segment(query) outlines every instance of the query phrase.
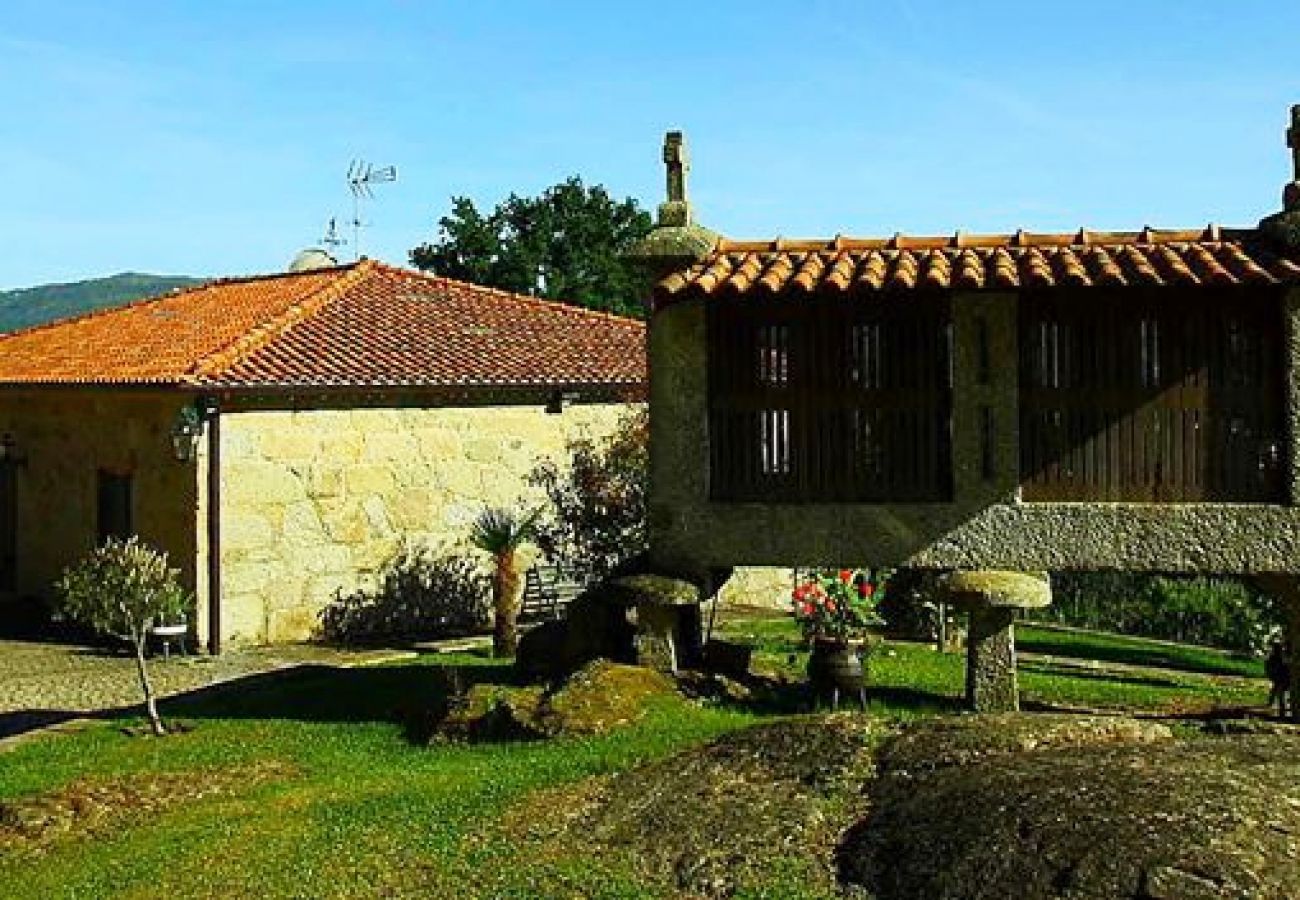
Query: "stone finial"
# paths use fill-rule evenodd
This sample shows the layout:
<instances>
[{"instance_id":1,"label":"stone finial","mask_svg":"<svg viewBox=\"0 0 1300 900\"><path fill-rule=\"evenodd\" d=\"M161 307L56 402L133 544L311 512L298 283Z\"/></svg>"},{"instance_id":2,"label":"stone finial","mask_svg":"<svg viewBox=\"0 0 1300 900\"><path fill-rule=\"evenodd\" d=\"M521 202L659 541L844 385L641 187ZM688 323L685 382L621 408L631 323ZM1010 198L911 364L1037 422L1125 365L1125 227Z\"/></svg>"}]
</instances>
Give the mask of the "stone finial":
<instances>
[{"instance_id":1,"label":"stone finial","mask_svg":"<svg viewBox=\"0 0 1300 900\"><path fill-rule=\"evenodd\" d=\"M1286 133L1287 139L1287 144L1291 151L1293 167L1292 180L1284 187L1283 200L1283 206L1286 211L1293 211L1300 210L1300 103L1291 107L1291 123Z\"/></svg>"},{"instance_id":2,"label":"stone finial","mask_svg":"<svg viewBox=\"0 0 1300 900\"><path fill-rule=\"evenodd\" d=\"M1283 210L1265 217L1259 222L1258 229L1262 236L1287 252L1300 251L1300 103L1290 108L1290 123L1286 133L1286 141L1292 157L1292 178L1283 189Z\"/></svg>"},{"instance_id":3,"label":"stone finial","mask_svg":"<svg viewBox=\"0 0 1300 900\"><path fill-rule=\"evenodd\" d=\"M666 179L667 201L658 207L658 226L663 227L689 227L692 223L692 216L687 191L687 178L690 167L689 155L682 131L670 131L666 133L663 148L663 158L666 168Z\"/></svg>"}]
</instances>

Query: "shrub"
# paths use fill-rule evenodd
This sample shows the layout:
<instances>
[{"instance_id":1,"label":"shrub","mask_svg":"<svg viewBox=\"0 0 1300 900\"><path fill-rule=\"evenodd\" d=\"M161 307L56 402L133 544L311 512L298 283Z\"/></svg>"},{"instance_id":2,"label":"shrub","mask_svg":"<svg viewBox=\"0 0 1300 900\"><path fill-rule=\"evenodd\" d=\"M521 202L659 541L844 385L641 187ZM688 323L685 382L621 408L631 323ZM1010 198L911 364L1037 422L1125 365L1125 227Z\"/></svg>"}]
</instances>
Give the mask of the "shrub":
<instances>
[{"instance_id":1,"label":"shrub","mask_svg":"<svg viewBox=\"0 0 1300 900\"><path fill-rule=\"evenodd\" d=\"M1077 626L1218 647L1244 653L1263 653L1270 632L1281 623L1280 613L1273 603L1245 581L1226 577L1154 576L1123 573L1060 573L1053 577L1053 605L1039 615Z\"/></svg>"},{"instance_id":2,"label":"shrub","mask_svg":"<svg viewBox=\"0 0 1300 900\"><path fill-rule=\"evenodd\" d=\"M321 629L325 639L342 644L365 644L394 639L430 639L465 635L481 630L490 618L489 580L473 559L421 545L404 544L380 570L376 586L346 594L339 592L332 603L320 612Z\"/></svg>"},{"instance_id":3,"label":"shrub","mask_svg":"<svg viewBox=\"0 0 1300 900\"><path fill-rule=\"evenodd\" d=\"M166 554L149 547L133 536L125 541L112 538L65 571L56 586L62 611L72 620L86 624L100 632L128 638L134 646L146 713L155 735L166 734L166 729L157 711L154 692L148 673L145 657L150 629L156 624L176 624L192 606L192 597L180 586L178 570L169 567Z\"/></svg>"},{"instance_id":4,"label":"shrub","mask_svg":"<svg viewBox=\"0 0 1300 900\"><path fill-rule=\"evenodd\" d=\"M550 517L539 526L536 542L549 561L567 569L579 580L591 582L608 576L619 564L643 552L647 548L646 509L648 486L648 415L643 409L624 415L613 434L600 441L585 439L570 442L567 449L569 458L565 466L547 459L530 474L529 482L542 488L550 501Z\"/></svg>"}]
</instances>

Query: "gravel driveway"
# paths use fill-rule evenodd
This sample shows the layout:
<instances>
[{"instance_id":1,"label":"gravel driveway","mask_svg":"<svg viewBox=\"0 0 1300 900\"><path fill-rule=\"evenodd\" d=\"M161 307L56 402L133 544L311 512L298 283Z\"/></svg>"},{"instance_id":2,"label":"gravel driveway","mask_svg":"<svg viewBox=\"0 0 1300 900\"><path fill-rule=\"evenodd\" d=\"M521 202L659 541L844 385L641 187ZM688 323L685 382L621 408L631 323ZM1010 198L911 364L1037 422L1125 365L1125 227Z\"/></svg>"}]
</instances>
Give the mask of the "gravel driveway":
<instances>
[{"instance_id":1,"label":"gravel driveway","mask_svg":"<svg viewBox=\"0 0 1300 900\"><path fill-rule=\"evenodd\" d=\"M58 643L0 640L0 739L87 714L141 703L134 657L127 652L117 654L102 648ZM231 651L216 657L201 655L152 659L148 670L159 696L173 695L259 673L306 664L347 666L371 663L404 655L399 651L351 652L311 645L290 645Z\"/></svg>"}]
</instances>

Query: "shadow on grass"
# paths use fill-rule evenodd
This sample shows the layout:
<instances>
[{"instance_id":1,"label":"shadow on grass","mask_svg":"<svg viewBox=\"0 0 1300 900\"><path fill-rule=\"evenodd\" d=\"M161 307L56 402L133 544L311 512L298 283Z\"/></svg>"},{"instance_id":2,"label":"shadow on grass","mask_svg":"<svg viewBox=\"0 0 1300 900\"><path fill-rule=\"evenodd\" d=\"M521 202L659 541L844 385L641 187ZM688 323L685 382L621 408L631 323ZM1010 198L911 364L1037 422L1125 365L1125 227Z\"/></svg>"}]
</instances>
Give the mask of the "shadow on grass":
<instances>
[{"instance_id":1,"label":"shadow on grass","mask_svg":"<svg viewBox=\"0 0 1300 900\"><path fill-rule=\"evenodd\" d=\"M1138 687L1174 688L1185 688L1186 684L1167 678L1101 670L1093 670L1072 666L1060 666L1042 662L1020 661L1018 668L1021 673L1031 673L1052 677L1063 677L1106 682L1114 684Z\"/></svg>"},{"instance_id":2,"label":"shadow on grass","mask_svg":"<svg viewBox=\"0 0 1300 900\"><path fill-rule=\"evenodd\" d=\"M1227 656L1215 660L1213 652L1189 647L1185 653L1176 647L1165 648L1157 645L1134 646L1111 643L1101 640L1081 642L1077 639L1039 634L1026 634L1020 629L1015 640L1020 651L1067 658L1119 663L1134 666L1161 668L1200 674L1262 677L1262 669L1257 673L1251 662L1242 658Z\"/></svg>"},{"instance_id":3,"label":"shadow on grass","mask_svg":"<svg viewBox=\"0 0 1300 900\"><path fill-rule=\"evenodd\" d=\"M161 704L164 715L194 719L262 719L333 723L402 722L414 710L444 702L450 692L466 690L478 683L513 685L517 683L512 667L475 665L460 666L438 664L344 668L309 663L284 670L258 674L169 698Z\"/></svg>"}]
</instances>

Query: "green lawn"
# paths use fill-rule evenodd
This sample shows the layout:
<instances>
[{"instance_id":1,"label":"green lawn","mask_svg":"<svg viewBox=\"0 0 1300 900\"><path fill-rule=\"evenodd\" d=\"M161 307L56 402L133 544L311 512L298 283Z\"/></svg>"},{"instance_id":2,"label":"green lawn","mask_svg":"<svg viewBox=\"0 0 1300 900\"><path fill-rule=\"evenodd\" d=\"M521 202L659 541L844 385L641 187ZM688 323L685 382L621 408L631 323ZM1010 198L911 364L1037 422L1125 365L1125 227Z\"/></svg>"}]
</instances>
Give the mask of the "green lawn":
<instances>
[{"instance_id":1,"label":"green lawn","mask_svg":"<svg viewBox=\"0 0 1300 900\"><path fill-rule=\"evenodd\" d=\"M438 691L442 666L466 666L477 679L506 679L506 669L475 657L422 657L410 663L352 670L311 669L265 677L236 690L169 704L170 713L195 726L193 731L159 740L126 736L109 724L28 743L0 756L0 798L121 791L121 803L81 814L67 834L47 844L0 851L0 897L215 896L653 897L625 871L598 871L538 855L527 844L508 844L492 827L504 809L536 789L625 768L776 714L706 705L656 710L638 725L602 738L488 746L412 746L399 723L403 710L424 703ZM1109 674L1027 664L1021 681L1027 702L1053 705L1152 708L1259 705L1264 699L1258 684L1198 672ZM918 644L882 645L871 658L872 712L883 716L908 717L953 709L961 690L963 660ZM728 624L727 633L754 639L764 668L798 670L805 663L790 619L740 618ZM153 800L152 810L135 793L159 772L184 774ZM1073 653L1084 653L1086 642L1073 641ZM1030 629L1021 642L1039 637Z\"/></svg>"}]
</instances>

